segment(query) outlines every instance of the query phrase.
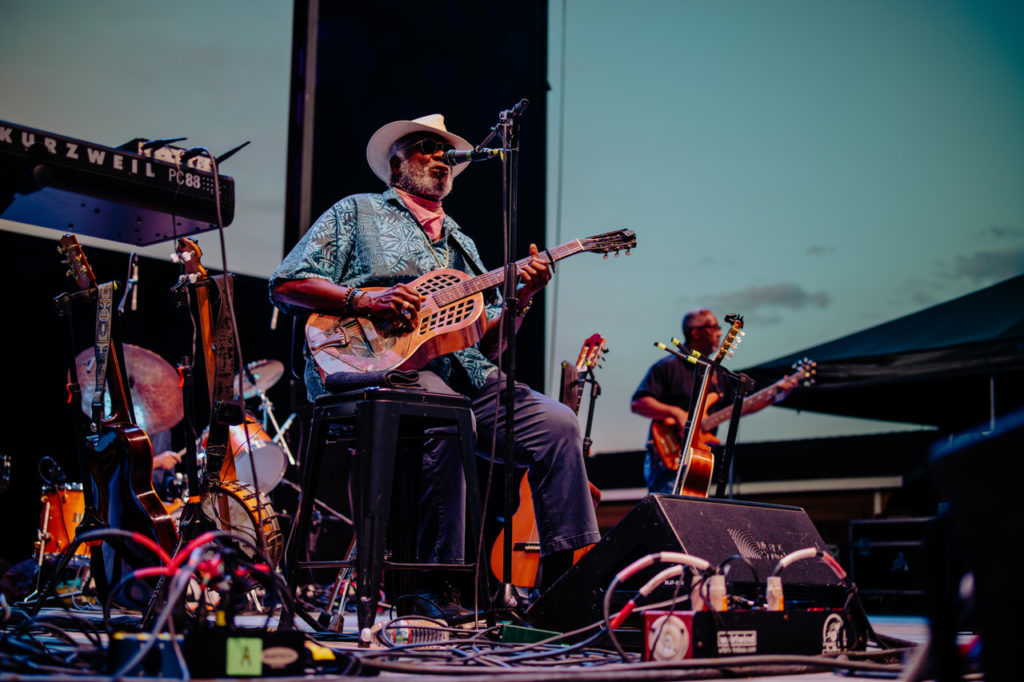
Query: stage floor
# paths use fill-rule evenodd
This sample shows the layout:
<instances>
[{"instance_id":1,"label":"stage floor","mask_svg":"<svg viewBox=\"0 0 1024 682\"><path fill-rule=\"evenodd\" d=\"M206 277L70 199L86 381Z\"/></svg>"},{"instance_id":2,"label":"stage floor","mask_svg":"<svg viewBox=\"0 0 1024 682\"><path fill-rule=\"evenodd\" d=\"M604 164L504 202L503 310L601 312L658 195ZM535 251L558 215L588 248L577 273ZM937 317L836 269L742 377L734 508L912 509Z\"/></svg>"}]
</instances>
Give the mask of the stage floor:
<instances>
[{"instance_id":1,"label":"stage floor","mask_svg":"<svg viewBox=\"0 0 1024 682\"><path fill-rule=\"evenodd\" d=\"M314 674L291 674L277 679L347 679L374 674L391 679L417 677L438 680L445 679L494 682L496 677L523 682L538 680L607 680L611 678L627 680L714 679L718 678L771 679L777 681L821 682L836 679L837 673L850 677L897 678L907 667L889 664L884 670L855 670L846 664L832 669L810 666L810 657L736 657L676 663L647 663L637 660L624 663L605 642L598 653L577 652L575 661L568 654L554 654L562 658L562 663L512 661L508 645L494 644L484 639L471 640L468 633L446 652L443 648L432 647L416 652L376 645L371 648L359 648L354 614L348 613L341 633L317 633L304 621L297 619L296 624L302 632L333 651L338 661L348 661L343 665L329 666ZM872 616L870 621L877 634L917 645L928 643L928 625L924 619L911 616ZM268 623L265 615L246 615L235 618L236 627L261 629ZM66 611L54 608L42 609L40 616L67 629ZM65 681L69 676L51 673L36 675L19 670L16 679ZM139 623L139 614L114 612L115 621L128 628ZM110 670L96 670L92 675L80 669L74 679L109 679ZM94 611L74 611L77 616L96 622L100 615ZM67 647L45 633L41 637L56 650ZM81 646L90 642L82 632L73 632L73 638ZM876 660L853 653L849 658L854 664ZM224 678L194 675L192 679L238 679L237 675ZM0 665L0 679L15 679L2 671L8 666ZM165 673L163 679L181 679L181 675ZM392 619L382 614L376 622L380 625ZM191 670L194 656L186 652L185 656ZM156 677L154 669L140 677ZM458 656L447 655L458 649ZM907 650L906 659L914 655ZM168 649L167 658L174 654Z\"/></svg>"}]
</instances>

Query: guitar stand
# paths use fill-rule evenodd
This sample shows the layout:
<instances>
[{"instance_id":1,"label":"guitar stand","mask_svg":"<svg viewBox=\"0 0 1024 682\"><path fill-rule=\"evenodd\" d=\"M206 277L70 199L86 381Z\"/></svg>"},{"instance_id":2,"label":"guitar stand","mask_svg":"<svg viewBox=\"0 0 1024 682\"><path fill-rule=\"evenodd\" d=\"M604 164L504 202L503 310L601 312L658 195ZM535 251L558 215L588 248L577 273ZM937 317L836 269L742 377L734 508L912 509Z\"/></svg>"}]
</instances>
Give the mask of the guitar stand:
<instances>
[{"instance_id":1,"label":"guitar stand","mask_svg":"<svg viewBox=\"0 0 1024 682\"><path fill-rule=\"evenodd\" d=\"M96 506L92 476L88 466L84 438L85 430L81 410L81 387L78 381L76 363L76 345L72 306L76 300L94 301L97 297L97 288L92 288L72 293L65 292L53 299L59 317L66 319L68 327L68 354L66 358L68 381L67 388L75 446L76 459L82 484L84 507L82 519L75 529L76 537L86 532L109 527L100 515ZM107 600L109 587L100 546L96 544L90 546L91 573L100 600ZM37 614L48 594L56 589L57 581L71 560L71 547L65 551L45 589L40 594L31 615ZM123 545L114 547L115 554L126 555ZM40 544L40 577L41 573L43 546ZM71 546L77 547L77 543L72 542ZM105 569L98 572L97 568Z\"/></svg>"},{"instance_id":2,"label":"guitar stand","mask_svg":"<svg viewBox=\"0 0 1024 682\"><path fill-rule=\"evenodd\" d=\"M715 497L719 498L732 497L731 485L733 480L733 458L735 442L738 430L739 419L742 415L742 405L746 396L753 392L755 383L751 377L742 373L737 374L728 372L728 377L734 384L734 397L731 416L725 444L720 460L720 464L715 472L716 484Z\"/></svg>"},{"instance_id":3,"label":"guitar stand","mask_svg":"<svg viewBox=\"0 0 1024 682\"><path fill-rule=\"evenodd\" d=\"M188 287L196 287L183 276L176 285L170 289L179 317L181 355L178 367L182 382L183 417L186 443L184 460L186 465L188 495L179 518L178 541L172 554L177 554L187 543L205 532L217 529L215 521L208 516L202 506L202 500L210 493L206 479L199 476L196 432L194 414L195 408L192 345L192 334L185 334L183 330L194 328L189 304L194 292ZM166 589L166 575L159 579L143 616L143 628L151 627L156 617L156 607Z\"/></svg>"},{"instance_id":4,"label":"guitar stand","mask_svg":"<svg viewBox=\"0 0 1024 682\"><path fill-rule=\"evenodd\" d=\"M590 436L592 428L594 411L596 400L601 394L601 388L594 375L593 368L587 370L580 383L590 383L590 395L588 409L588 413L583 440L583 453L585 457L591 457L591 452L592 440Z\"/></svg>"}]
</instances>

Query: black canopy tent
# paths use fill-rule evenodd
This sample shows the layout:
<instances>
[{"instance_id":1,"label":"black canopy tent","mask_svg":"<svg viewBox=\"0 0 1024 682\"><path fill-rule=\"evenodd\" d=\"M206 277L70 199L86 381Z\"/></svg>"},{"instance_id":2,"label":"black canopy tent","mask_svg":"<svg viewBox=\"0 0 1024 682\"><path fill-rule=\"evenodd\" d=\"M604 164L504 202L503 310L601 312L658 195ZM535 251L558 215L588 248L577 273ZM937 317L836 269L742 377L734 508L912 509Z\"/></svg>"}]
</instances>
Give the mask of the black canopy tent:
<instances>
[{"instance_id":1,"label":"black canopy tent","mask_svg":"<svg viewBox=\"0 0 1024 682\"><path fill-rule=\"evenodd\" d=\"M935 426L946 432L975 426L1024 405L1024 274L969 294L874 327L744 370L761 385L773 382L786 373L795 361L807 357L817 362L816 384L796 389L780 406L837 415Z\"/></svg>"}]
</instances>

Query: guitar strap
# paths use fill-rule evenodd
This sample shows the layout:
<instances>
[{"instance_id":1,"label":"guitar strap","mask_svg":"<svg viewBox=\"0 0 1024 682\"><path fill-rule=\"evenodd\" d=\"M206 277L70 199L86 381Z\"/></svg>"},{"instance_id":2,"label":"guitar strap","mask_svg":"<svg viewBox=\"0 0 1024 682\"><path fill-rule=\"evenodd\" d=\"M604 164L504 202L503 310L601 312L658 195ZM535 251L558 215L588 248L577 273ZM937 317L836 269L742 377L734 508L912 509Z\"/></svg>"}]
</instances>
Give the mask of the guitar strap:
<instances>
[{"instance_id":1,"label":"guitar strap","mask_svg":"<svg viewBox=\"0 0 1024 682\"><path fill-rule=\"evenodd\" d=\"M477 263L468 250L461 242L456 235L454 231L450 235L450 240L455 244L457 249L462 257L464 262L468 265L475 277L485 273L481 265Z\"/></svg>"},{"instance_id":2,"label":"guitar strap","mask_svg":"<svg viewBox=\"0 0 1024 682\"><path fill-rule=\"evenodd\" d=\"M92 402L92 413L93 421L98 424L102 421L104 413L104 402L112 323L113 300L114 282L108 282L97 287L97 304L94 359L95 367L95 387Z\"/></svg>"},{"instance_id":3,"label":"guitar strap","mask_svg":"<svg viewBox=\"0 0 1024 682\"><path fill-rule=\"evenodd\" d=\"M227 301L227 296L231 293L227 290L232 286L232 282L222 275L212 278L218 289L219 299L218 314L215 330L213 335L215 348L214 394L215 400L229 400L233 397L235 370L237 362L233 322Z\"/></svg>"},{"instance_id":4,"label":"guitar strap","mask_svg":"<svg viewBox=\"0 0 1024 682\"><path fill-rule=\"evenodd\" d=\"M450 241L454 243L461 256L472 272L473 276L479 276L485 274L482 264L477 261L458 237L456 232L453 231L450 235ZM495 301L494 296L488 296L485 291L485 301Z\"/></svg>"},{"instance_id":5,"label":"guitar strap","mask_svg":"<svg viewBox=\"0 0 1024 682\"><path fill-rule=\"evenodd\" d=\"M235 369L237 364L234 329L227 300L232 282L226 274L210 278L217 286L219 297L218 313L213 338L215 348L213 384L213 399L211 409L210 431L208 437L206 479L212 483L219 483L221 468L227 453L228 439L228 426L241 423L244 417L240 408L233 402Z\"/></svg>"}]
</instances>

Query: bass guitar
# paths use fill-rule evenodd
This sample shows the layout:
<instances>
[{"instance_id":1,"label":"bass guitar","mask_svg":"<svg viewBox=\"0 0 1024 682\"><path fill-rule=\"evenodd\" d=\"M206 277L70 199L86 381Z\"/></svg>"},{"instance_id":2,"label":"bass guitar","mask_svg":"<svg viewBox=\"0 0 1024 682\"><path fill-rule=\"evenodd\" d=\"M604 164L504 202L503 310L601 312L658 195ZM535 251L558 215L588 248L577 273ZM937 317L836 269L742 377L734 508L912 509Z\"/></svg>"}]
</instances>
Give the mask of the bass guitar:
<instances>
[{"instance_id":1,"label":"bass guitar","mask_svg":"<svg viewBox=\"0 0 1024 682\"><path fill-rule=\"evenodd\" d=\"M340 317L335 315L314 313L309 316L305 329L307 347L322 377L337 372L369 372L396 369L420 369L435 357L471 346L481 339L485 326L483 291L502 284L506 275L503 267L475 277L455 269L439 269L423 275L408 284L426 298L416 316L407 321L374 319L366 317ZM575 254L588 251L607 254L624 250L628 253L637 243L633 230L619 230L583 239L573 240L555 248L542 251L538 256L549 264ZM530 257L517 261L516 267L521 270L531 261ZM367 287L366 291L378 291L383 289Z\"/></svg>"},{"instance_id":2,"label":"bass guitar","mask_svg":"<svg viewBox=\"0 0 1024 682\"><path fill-rule=\"evenodd\" d=\"M540 548L539 535L528 476L525 472L519 484L519 505L512 518L511 527L512 542L510 584L528 588L536 587L540 561ZM595 334L585 340L574 368L570 365L565 369L574 369L576 375L571 382L577 385L577 390L571 395L564 392L559 399L577 413L579 408L580 386L585 382L586 378L599 364L607 350L606 341L600 334ZM494 543L490 557L492 571L497 580L502 580L504 557L504 527ZM591 483L589 487L593 504L597 506L601 497L600 491ZM574 564L589 550L589 546L577 549L574 553Z\"/></svg>"},{"instance_id":3,"label":"bass guitar","mask_svg":"<svg viewBox=\"0 0 1024 682\"><path fill-rule=\"evenodd\" d=\"M110 414L105 417L102 403L94 402L92 420L96 431L86 437L90 471L97 492L96 505L102 520L111 527L141 533L156 541L168 552L173 552L177 539L175 526L152 485L152 446L146 432L136 424L121 344L116 332L116 311L109 310L111 330L106 362L97 364L96 374L98 389L105 382L110 400ZM91 267L74 235L66 234L60 239L60 250L69 266L69 274L83 290L99 289ZM102 375L100 365L105 365L106 370Z\"/></svg>"}]
</instances>

